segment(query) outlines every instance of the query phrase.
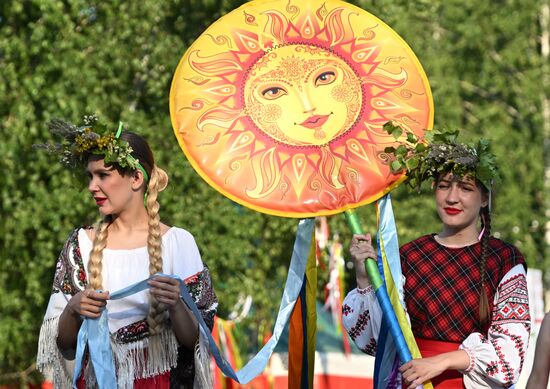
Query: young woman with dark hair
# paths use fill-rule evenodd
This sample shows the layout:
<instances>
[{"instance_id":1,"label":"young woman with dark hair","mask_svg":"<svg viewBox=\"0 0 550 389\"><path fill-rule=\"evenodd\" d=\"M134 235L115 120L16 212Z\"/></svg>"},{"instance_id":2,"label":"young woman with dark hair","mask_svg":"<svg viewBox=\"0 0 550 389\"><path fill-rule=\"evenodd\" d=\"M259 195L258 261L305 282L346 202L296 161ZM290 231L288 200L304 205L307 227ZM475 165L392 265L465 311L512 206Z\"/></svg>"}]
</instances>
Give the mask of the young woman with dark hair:
<instances>
[{"instance_id":1,"label":"young woman with dark hair","mask_svg":"<svg viewBox=\"0 0 550 389\"><path fill-rule=\"evenodd\" d=\"M422 358L413 360L400 367L401 379L400 387L413 389L430 379L435 388L498 388L511 386L519 378L528 344L530 324L526 279L526 263L520 251L512 245L491 236L490 204L492 173L497 172L493 157L484 144L476 149L452 142L431 145L419 154L418 165L423 172L409 171L407 176L423 179L433 178L435 203L441 223L440 232L423 236L402 246L400 251L403 279L404 303ZM359 348L374 356L382 318L382 314L366 273L364 263L367 258L377 258L370 235L353 235L349 251L355 263L357 287L346 296L343 304L344 326Z\"/></svg>"}]
</instances>

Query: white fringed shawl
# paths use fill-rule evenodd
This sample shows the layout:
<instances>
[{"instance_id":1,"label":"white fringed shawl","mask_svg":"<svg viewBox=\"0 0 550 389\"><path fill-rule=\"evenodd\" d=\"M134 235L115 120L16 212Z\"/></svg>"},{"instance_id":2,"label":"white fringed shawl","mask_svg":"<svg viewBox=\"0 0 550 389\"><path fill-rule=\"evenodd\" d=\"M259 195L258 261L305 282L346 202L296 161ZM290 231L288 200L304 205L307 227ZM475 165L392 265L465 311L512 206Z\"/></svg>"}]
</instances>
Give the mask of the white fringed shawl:
<instances>
[{"instance_id":1,"label":"white fringed shawl","mask_svg":"<svg viewBox=\"0 0 550 389\"><path fill-rule=\"evenodd\" d=\"M147 316L149 305L149 291L143 291L120 300L109 301L107 304L111 342L119 388L133 388L134 379L151 377L168 371L177 365L178 342L171 328L165 328L157 335L152 337L125 332L131 325L142 320ZM84 229L77 229L69 238L58 260L52 293L40 333L37 360L38 369L53 379L55 388L70 388L72 384L72 363L65 360L56 345L59 319L70 297L86 287L86 270L92 244ZM172 227L162 237L163 269L164 273L177 275L187 283L195 300L207 323L213 319L217 306L217 301L213 292L208 271L203 265L199 252L192 235L183 229ZM146 247L130 250L104 250L102 275L105 290L116 291L148 277L149 258ZM212 388L210 360L205 336L199 331L200 335L194 351L195 369L194 388ZM89 363L84 372L84 377L88 387L95 387L95 376ZM158 351L155 358L146 358L149 346Z\"/></svg>"}]
</instances>

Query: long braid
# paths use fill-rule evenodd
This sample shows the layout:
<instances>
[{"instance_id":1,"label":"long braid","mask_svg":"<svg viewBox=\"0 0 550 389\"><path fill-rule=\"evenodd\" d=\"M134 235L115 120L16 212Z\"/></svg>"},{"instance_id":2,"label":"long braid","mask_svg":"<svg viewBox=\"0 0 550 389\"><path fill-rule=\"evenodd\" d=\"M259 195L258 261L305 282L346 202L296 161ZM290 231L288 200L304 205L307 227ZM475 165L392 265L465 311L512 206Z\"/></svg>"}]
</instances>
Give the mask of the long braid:
<instances>
[{"instance_id":1,"label":"long braid","mask_svg":"<svg viewBox=\"0 0 550 389\"><path fill-rule=\"evenodd\" d=\"M158 192L163 190L166 187L168 180L166 173L161 169L154 166L152 170L148 186L146 205L148 216L148 237L147 244L150 262L149 269L150 276L156 273L162 271L161 236L159 210L160 206L157 200ZM158 300L151 295L150 308L147 319L150 334L154 335L160 332L160 325L164 322L165 312L165 306L157 301Z\"/></svg>"},{"instance_id":2,"label":"long braid","mask_svg":"<svg viewBox=\"0 0 550 389\"><path fill-rule=\"evenodd\" d=\"M103 290L103 278L101 274L103 267L102 261L103 259L103 250L107 244L107 236L108 232L107 228L111 225L111 216L107 216L97 224L95 230L96 231L90 254L90 260L88 263L88 281L93 290Z\"/></svg>"},{"instance_id":3,"label":"long braid","mask_svg":"<svg viewBox=\"0 0 550 389\"><path fill-rule=\"evenodd\" d=\"M146 171L149 177L145 194L146 202L146 209L148 216L148 228L147 245L149 257L149 274L152 275L162 271L163 265L161 249L161 227L159 212L160 205L157 201L158 193L165 189L168 183L168 176L164 171L156 166L153 154L145 139L134 133L130 132L123 132L120 138L128 142L132 148L132 155ZM166 314L166 307L159 303L157 299L151 295L150 298L150 305L147 320L150 335L160 334ZM154 355L156 353L154 349L149 351Z\"/></svg>"},{"instance_id":4,"label":"long braid","mask_svg":"<svg viewBox=\"0 0 550 389\"><path fill-rule=\"evenodd\" d=\"M489 322L490 318L489 305L488 298L485 286L486 280L486 267L489 248L489 243L491 227L491 223L489 207L485 206L480 211L483 230L483 234L481 240L481 250L480 273L481 285L479 311L479 320L481 328L485 328Z\"/></svg>"}]
</instances>

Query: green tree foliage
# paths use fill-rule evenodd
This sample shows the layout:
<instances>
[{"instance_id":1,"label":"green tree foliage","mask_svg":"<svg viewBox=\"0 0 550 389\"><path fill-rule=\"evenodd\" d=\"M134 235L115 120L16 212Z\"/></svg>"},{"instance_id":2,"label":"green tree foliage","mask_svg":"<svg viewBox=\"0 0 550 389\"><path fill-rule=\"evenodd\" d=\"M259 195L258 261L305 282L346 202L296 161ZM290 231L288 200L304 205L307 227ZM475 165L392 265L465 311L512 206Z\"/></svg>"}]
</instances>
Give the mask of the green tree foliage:
<instances>
[{"instance_id":1,"label":"green tree foliage","mask_svg":"<svg viewBox=\"0 0 550 389\"><path fill-rule=\"evenodd\" d=\"M0 3L0 158L1 181L0 266L0 374L22 370L34 361L39 328L48 299L56 258L72 227L97 221L97 211L85 187L46 155L31 146L50 139L44 123L56 116L78 121L84 113L96 113L115 124L119 119L148 138L156 153L157 163L170 173L171 183L161 197L161 215L166 222L184 227L195 235L205 261L210 266L220 301L220 315L226 318L240 296L253 295L254 311L243 324L253 349L258 330L272 327L290 257L297 221L259 214L229 201L202 181L184 158L172 133L167 99L173 72L188 45L215 20L244 2L235 0L99 1L77 0L8 0ZM540 0L506 1L495 7L493 2L457 1L360 0L353 2L376 15L395 29L412 47L426 70L434 93L436 126L462 129L464 140L475 141L481 136L490 138L502 163L504 181L499 190L494 219L494 232L520 247L533 267L545 268L544 243L542 118L540 108L542 59L538 45ZM437 231L438 225L430 194L418 195L399 187L394 193L394 207L402 243L424 233ZM374 206L366 206L358 211L369 231L374 233ZM349 241L349 232L341 215L329 220L344 242Z\"/></svg>"}]
</instances>

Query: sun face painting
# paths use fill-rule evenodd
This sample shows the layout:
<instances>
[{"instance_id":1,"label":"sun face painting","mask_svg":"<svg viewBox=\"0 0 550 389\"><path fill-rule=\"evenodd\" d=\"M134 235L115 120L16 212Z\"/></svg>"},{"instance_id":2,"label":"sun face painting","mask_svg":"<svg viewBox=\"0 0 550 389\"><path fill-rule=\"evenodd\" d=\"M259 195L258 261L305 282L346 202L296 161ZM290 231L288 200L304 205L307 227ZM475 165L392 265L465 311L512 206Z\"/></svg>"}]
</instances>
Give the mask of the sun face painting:
<instances>
[{"instance_id":1,"label":"sun face painting","mask_svg":"<svg viewBox=\"0 0 550 389\"><path fill-rule=\"evenodd\" d=\"M381 128L390 120L421 136L433 123L433 102L428 82L419 62L410 48L394 31L374 16L359 8L338 0L318 1L275 0L250 2L222 17L205 31L184 54L175 72L170 93L170 110L173 127L180 146L195 169L209 184L234 201L261 212L288 217L305 217L333 214L374 201L397 185L403 177L391 173L388 156L383 149L397 142Z\"/></svg>"},{"instance_id":2,"label":"sun face painting","mask_svg":"<svg viewBox=\"0 0 550 389\"><path fill-rule=\"evenodd\" d=\"M263 57L263 61L259 61L253 65L245 82L244 91L244 102L250 117L257 128L276 140L288 145L301 146L322 146L346 131L357 119L361 106L361 95L360 80L344 61L325 49L299 44L278 47L272 50L272 55Z\"/></svg>"}]
</instances>

